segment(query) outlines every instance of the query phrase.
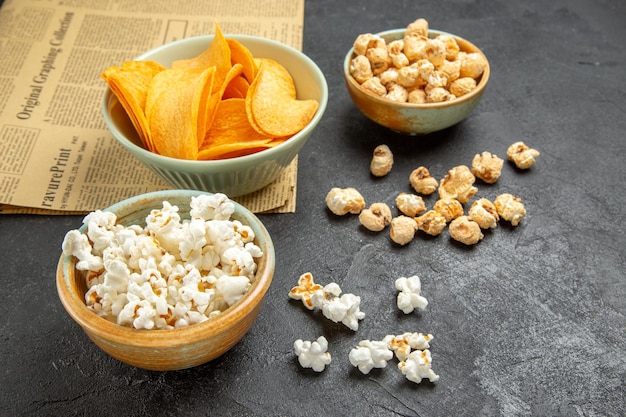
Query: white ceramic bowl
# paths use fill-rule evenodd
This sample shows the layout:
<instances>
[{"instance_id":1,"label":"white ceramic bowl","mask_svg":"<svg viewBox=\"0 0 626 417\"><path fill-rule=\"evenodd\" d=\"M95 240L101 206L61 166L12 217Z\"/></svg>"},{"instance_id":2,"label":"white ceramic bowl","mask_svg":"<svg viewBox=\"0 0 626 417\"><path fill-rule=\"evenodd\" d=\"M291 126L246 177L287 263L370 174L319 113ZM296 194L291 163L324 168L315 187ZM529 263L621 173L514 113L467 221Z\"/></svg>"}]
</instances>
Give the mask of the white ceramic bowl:
<instances>
[{"instance_id":1,"label":"white ceramic bowl","mask_svg":"<svg viewBox=\"0 0 626 417\"><path fill-rule=\"evenodd\" d=\"M396 132L411 135L422 135L445 129L458 123L467 117L474 109L482 97L489 79L490 69L487 59L479 48L463 38L445 32L434 30L429 30L429 37L434 37L440 34L447 34L454 37L462 51L480 53L484 57L487 66L475 89L469 93L450 101L438 103L416 104L395 102L376 96L365 91L350 74L349 68L350 62L354 57L354 48L350 49L346 55L343 64L345 82L349 93L356 107L369 119ZM403 39L405 28L377 33L389 43L394 40Z\"/></svg>"},{"instance_id":2,"label":"white ceramic bowl","mask_svg":"<svg viewBox=\"0 0 626 417\"><path fill-rule=\"evenodd\" d=\"M211 192L220 192L232 197L240 196L260 189L274 181L278 176L292 161L307 141L322 118L327 105L328 89L324 75L316 64L304 54L294 48L272 40L253 36L224 34L225 37L237 40L250 50L254 57L273 59L285 67L290 73L294 81L299 99L314 99L318 101L319 107L311 122L298 133L278 146L254 154L229 159L200 161L179 159L162 156L151 152L144 148L132 124L118 100L109 88L105 92L102 110L106 125L116 139L140 161L174 188L199 190ZM169 67L173 61L196 56L206 49L213 39L213 35L206 35L179 40L158 47L137 57L136 60L152 60Z\"/></svg>"},{"instance_id":3,"label":"white ceramic bowl","mask_svg":"<svg viewBox=\"0 0 626 417\"><path fill-rule=\"evenodd\" d=\"M205 363L223 354L235 345L248 331L256 319L262 306L264 297L272 281L275 268L275 255L273 243L265 227L255 215L235 202L235 212L231 217L251 227L255 234L255 242L263 251L263 257L257 261L257 270L253 284L244 297L214 318L186 327L169 330L141 330L119 325L99 316L87 308L84 299L87 287L84 275L75 268L76 260L73 256L61 255L57 269L57 289L60 300L68 313L95 344L112 357L136 367L152 370L172 370L188 368ZM136 196L117 203L106 209L116 214L118 224L127 225L136 224L145 225L145 219L150 210L161 207L164 199L179 207L181 218L189 218L189 204L192 196L203 194L199 191L181 190L166 190ZM80 231L85 231L84 224Z\"/></svg>"}]
</instances>

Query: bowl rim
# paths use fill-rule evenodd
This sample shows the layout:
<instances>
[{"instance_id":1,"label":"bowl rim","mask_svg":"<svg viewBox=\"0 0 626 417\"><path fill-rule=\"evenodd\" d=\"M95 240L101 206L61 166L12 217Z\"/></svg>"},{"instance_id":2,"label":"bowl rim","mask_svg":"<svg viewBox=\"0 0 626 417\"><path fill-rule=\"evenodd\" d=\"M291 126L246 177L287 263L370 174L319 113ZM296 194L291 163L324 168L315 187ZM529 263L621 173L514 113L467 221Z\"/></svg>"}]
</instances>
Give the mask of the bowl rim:
<instances>
[{"instance_id":1,"label":"bowl rim","mask_svg":"<svg viewBox=\"0 0 626 417\"><path fill-rule=\"evenodd\" d=\"M381 105L392 106L405 109L433 109L450 107L472 100L478 95L482 94L488 82L490 75L490 66L489 61L481 49L471 42L457 35L447 32L435 29L429 29L428 35L448 35L453 37L458 41L474 49L482 55L486 63L485 69L475 89L469 93L457 98L453 100L435 103L399 103L376 96L365 90L361 86L351 75L349 69L349 65L354 53L354 47L350 48L344 59L343 66L344 77L347 83L352 87L357 89L365 95ZM406 32L406 28L397 28L379 32L373 35L384 37L395 37Z\"/></svg>"},{"instance_id":2,"label":"bowl rim","mask_svg":"<svg viewBox=\"0 0 626 417\"><path fill-rule=\"evenodd\" d=\"M201 342L211 335L216 335L224 333L262 303L272 281L275 268L275 257L274 246L269 233L259 218L239 203L234 201L236 218L243 218L253 230L264 255L261 259L252 286L242 298L218 315L208 320L181 328L167 329L137 329L126 326L119 325L100 316L87 308L83 298L79 297L71 288L70 284L74 278L76 271L73 267L75 260L74 256L61 254L57 267L56 285L59 297L66 311L90 336L94 335L117 344L138 347L163 348L172 348ZM116 212L121 206L127 206L133 201L146 199L157 204L174 196L180 197L185 196L191 197L203 194L216 194L208 192L192 190L164 190L145 193L120 201L102 210ZM80 229L83 233L86 226L82 225Z\"/></svg>"},{"instance_id":3,"label":"bowl rim","mask_svg":"<svg viewBox=\"0 0 626 417\"><path fill-rule=\"evenodd\" d=\"M308 124L302 129L287 140L271 148L252 154L217 160L191 160L174 158L154 153L130 141L108 118L109 109L116 104L122 105L108 85L104 92L101 107L104 121L111 134L126 147L135 151L144 157L148 157L165 164L187 164L191 166L211 166L217 169L230 167L233 161L252 164L266 160L282 154L283 149L293 146L300 138L310 135L322 118L327 108L329 92L327 80L318 65L309 57L301 51L291 46L275 40L259 36L225 33L224 38L233 39L243 43L247 41L261 42L294 55L306 63L318 80L321 88L321 98L316 113ZM214 39L215 34L193 36L177 40L160 45L135 57L131 60L145 60L151 55L165 49L172 48L183 43L206 41L207 45Z\"/></svg>"}]
</instances>

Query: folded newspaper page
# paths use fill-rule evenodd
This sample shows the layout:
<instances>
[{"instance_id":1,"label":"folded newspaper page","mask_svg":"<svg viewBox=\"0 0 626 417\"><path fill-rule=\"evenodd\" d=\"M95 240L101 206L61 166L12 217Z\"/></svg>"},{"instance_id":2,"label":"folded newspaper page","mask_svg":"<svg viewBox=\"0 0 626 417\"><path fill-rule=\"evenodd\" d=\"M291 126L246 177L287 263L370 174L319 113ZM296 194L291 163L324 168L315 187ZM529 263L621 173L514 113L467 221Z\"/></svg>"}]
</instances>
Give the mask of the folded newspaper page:
<instances>
[{"instance_id":1,"label":"folded newspaper page","mask_svg":"<svg viewBox=\"0 0 626 417\"><path fill-rule=\"evenodd\" d=\"M301 49L305 0L218 0L208 1L186 0L119 1L77 0L71 1L5 0L0 9L0 202L0 213L21 213L50 214L83 213L106 207L130 196L171 187L138 161L116 142L105 126L101 112L102 101L106 86L100 75L105 68L129 60L159 45L190 36L213 34L216 20L224 34L246 34L267 37ZM255 193L235 199L255 212L295 212L297 169L297 157L275 182Z\"/></svg>"}]
</instances>

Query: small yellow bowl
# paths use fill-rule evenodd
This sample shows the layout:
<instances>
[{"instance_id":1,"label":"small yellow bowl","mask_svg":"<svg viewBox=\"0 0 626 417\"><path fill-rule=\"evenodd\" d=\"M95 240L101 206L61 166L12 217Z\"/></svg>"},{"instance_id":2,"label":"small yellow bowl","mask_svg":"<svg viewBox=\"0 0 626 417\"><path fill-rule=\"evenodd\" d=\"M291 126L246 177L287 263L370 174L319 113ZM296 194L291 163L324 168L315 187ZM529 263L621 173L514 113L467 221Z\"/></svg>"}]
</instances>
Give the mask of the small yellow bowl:
<instances>
[{"instance_id":1,"label":"small yellow bowl","mask_svg":"<svg viewBox=\"0 0 626 417\"><path fill-rule=\"evenodd\" d=\"M217 316L204 322L170 330L140 330L118 325L99 316L87 308L84 299L87 287L84 275L75 268L76 259L71 256L62 255L58 263L56 284L59 297L68 314L79 324L91 340L105 352L120 361L139 368L158 371L185 369L205 363L222 355L235 345L248 331L259 314L266 293L272 280L275 268L275 256L273 243L266 229L256 216L239 204L235 203L235 211L231 218L251 227L256 236L255 242L263 251L263 257L259 260L256 276L251 288L239 301ZM198 191L180 190L169 190L149 193L130 198L105 209L116 213L119 225L143 224L151 209L161 207L164 199L179 207L181 218L188 218L190 197L203 193Z\"/></svg>"},{"instance_id":2,"label":"small yellow bowl","mask_svg":"<svg viewBox=\"0 0 626 417\"><path fill-rule=\"evenodd\" d=\"M487 65L475 89L469 93L450 101L424 104L398 103L375 96L367 92L354 80L349 71L350 63L355 56L353 47L346 55L343 66L345 82L349 93L356 107L369 119L396 132L409 135L422 135L445 129L458 123L467 117L474 109L482 97L490 76L490 67L487 59L480 49L468 41L455 35L435 30L429 30L429 37L433 38L440 34L445 34L454 37L461 50L467 52L478 52L483 56ZM406 29L402 28L378 33L387 43L403 38Z\"/></svg>"}]
</instances>

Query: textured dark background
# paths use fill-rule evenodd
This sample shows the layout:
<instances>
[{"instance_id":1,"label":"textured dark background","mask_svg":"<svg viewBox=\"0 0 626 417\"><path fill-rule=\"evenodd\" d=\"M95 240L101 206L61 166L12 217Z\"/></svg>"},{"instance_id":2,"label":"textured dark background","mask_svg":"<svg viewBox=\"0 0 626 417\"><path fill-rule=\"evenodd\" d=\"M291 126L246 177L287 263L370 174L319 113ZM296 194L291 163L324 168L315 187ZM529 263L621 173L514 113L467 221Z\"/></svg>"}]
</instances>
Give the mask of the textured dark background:
<instances>
[{"instance_id":1,"label":"textured dark background","mask_svg":"<svg viewBox=\"0 0 626 417\"><path fill-rule=\"evenodd\" d=\"M188 370L163 373L134 369L104 355L69 318L58 300L55 287L55 268L64 234L79 225L81 218L13 215L0 216L0 289L0 415L265 416L367 415L372 416L617 416L625 413L626 328L625 229L624 224L626 101L626 3L608 0L507 1L463 0L429 2L408 0L358 1L306 0L304 51L319 64L327 78L331 96L325 117L300 156L297 214L261 215L274 240L278 258L276 276L260 316L248 335L231 351L211 363ZM470 118L446 131L419 138L399 136L369 122L354 108L343 84L341 63L357 34L404 26L417 17L425 17L433 28L456 33L480 46L491 61L492 75L486 94ZM499 183L489 186L478 183L480 196L491 198L504 191L521 196L529 213L517 229L502 224L471 249L451 241L447 233L435 238L419 236L405 248L393 245L387 234L364 232L355 216L338 218L328 212L323 200L330 187L356 186L369 202L382 201L392 204L398 192L411 191L407 176L416 166L427 165L438 178L454 165L470 164L473 154L487 150L504 157L508 145L520 139L542 151L536 166L524 173L506 163ZM348 361L348 351L362 339L375 339L408 331L432 332L433 369L442 377L436 384L407 382L392 361L388 367L363 376ZM366 316L355 333L288 299L287 293L301 274L309 270L320 283L338 282L344 291L360 295ZM328 339L333 361L321 375L299 367L291 346L296 339L313 340L322 334ZM394 279L419 274L429 305L426 311L405 316L395 306ZM372 179L367 168L374 146L386 142L397 156L393 172L383 179Z\"/></svg>"}]
</instances>

